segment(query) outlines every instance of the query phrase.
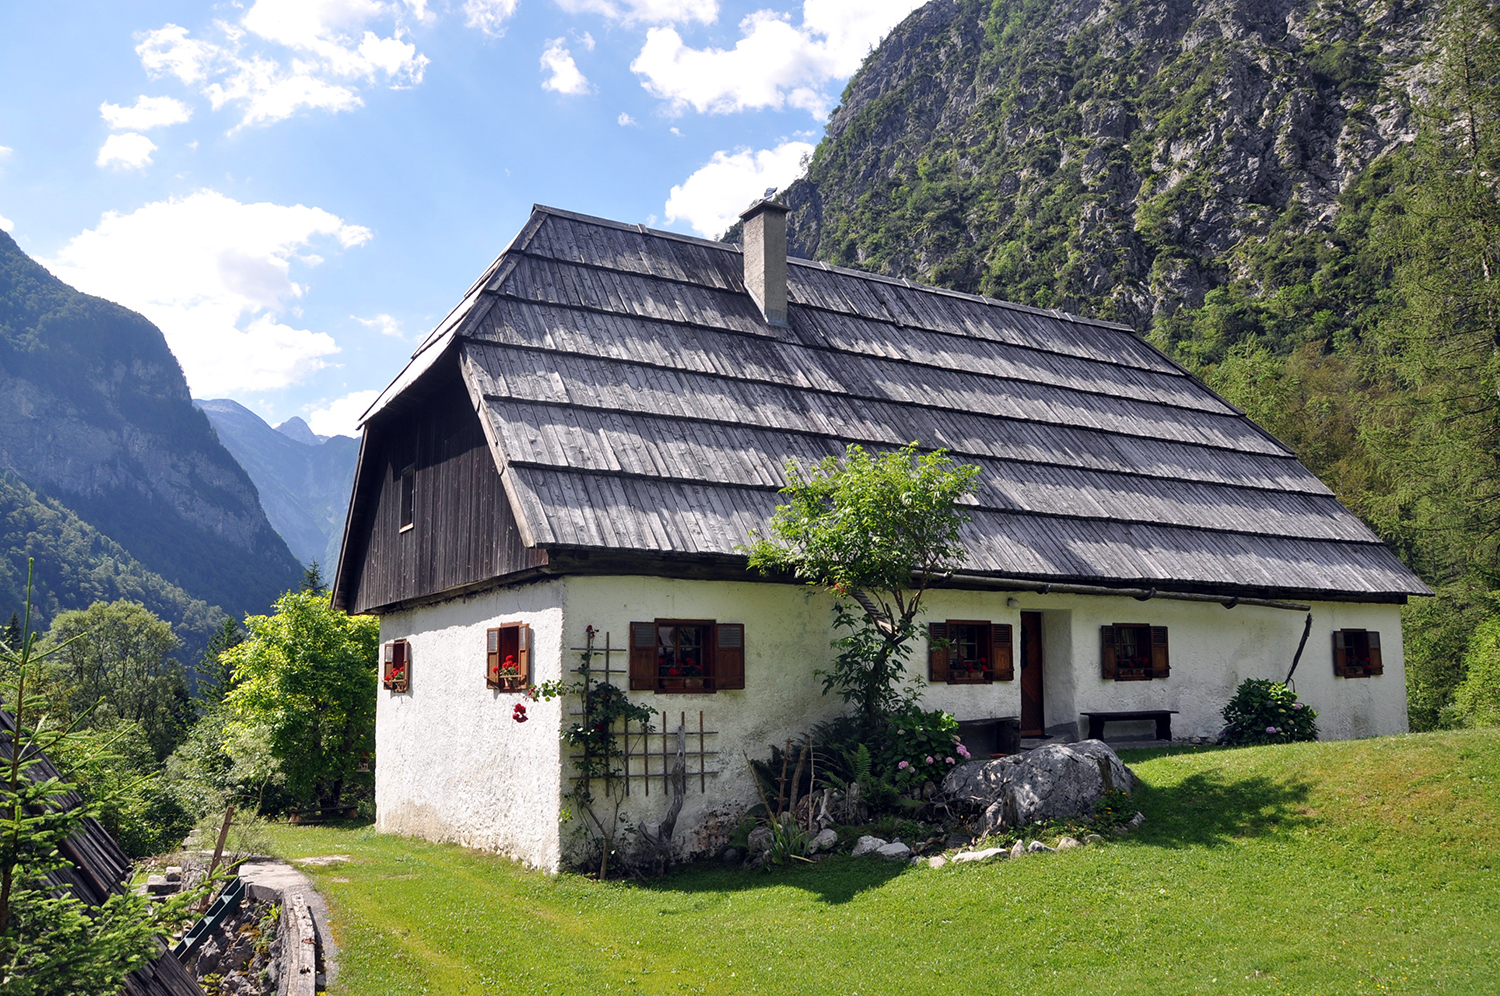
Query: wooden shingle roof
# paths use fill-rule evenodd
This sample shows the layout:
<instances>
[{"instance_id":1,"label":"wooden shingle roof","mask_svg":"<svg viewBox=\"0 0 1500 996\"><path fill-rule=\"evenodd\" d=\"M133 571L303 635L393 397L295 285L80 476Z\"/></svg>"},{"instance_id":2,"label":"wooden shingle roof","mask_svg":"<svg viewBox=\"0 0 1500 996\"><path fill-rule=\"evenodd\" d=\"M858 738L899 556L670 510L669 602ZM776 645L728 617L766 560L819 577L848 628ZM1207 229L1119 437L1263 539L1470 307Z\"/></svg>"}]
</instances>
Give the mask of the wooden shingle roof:
<instances>
[{"instance_id":1,"label":"wooden shingle roof","mask_svg":"<svg viewBox=\"0 0 1500 996\"><path fill-rule=\"evenodd\" d=\"M982 469L965 536L972 574L1186 590L1393 598L1429 590L1287 448L1126 327L791 259L788 327L769 326L744 288L739 248L538 206L520 235L431 336L366 416L368 421L439 359L457 356L527 543L531 546L672 555L732 555L773 514L789 457L808 462L843 452L845 445L944 447Z\"/></svg>"}]
</instances>

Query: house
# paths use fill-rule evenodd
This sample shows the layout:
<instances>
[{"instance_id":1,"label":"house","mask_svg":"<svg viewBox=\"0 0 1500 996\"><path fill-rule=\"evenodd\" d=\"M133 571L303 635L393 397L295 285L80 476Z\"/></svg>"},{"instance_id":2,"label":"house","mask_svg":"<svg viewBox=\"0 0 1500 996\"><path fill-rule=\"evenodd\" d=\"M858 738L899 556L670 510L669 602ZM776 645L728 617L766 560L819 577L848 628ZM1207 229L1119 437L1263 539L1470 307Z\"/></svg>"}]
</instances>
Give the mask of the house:
<instances>
[{"instance_id":1,"label":"house","mask_svg":"<svg viewBox=\"0 0 1500 996\"><path fill-rule=\"evenodd\" d=\"M520 687L570 674L585 646L635 700L661 710L657 735L633 739L626 814L649 824L664 806L665 729L686 731L688 787L676 843L685 851L712 846L715 832L756 798L743 755L759 756L839 709L812 672L830 662L831 602L821 592L748 574L740 546L772 516L787 459L814 461L856 442L868 447L941 446L982 469L965 536L968 563L924 602L934 644L923 701L973 725L1016 717L1026 733L1077 737L1093 712L1167 710L1176 736L1214 736L1221 708L1244 677L1283 678L1312 617L1295 685L1331 739L1406 731L1400 605L1428 590L1289 450L1128 328L786 257L785 208L763 201L746 212L744 248L541 207L368 410L333 599L340 609L380 615L386 681L378 705L378 828L498 851L546 869L566 860L567 833L557 820L571 765L557 734L576 704L526 701L529 722L513 721ZM1110 726L1110 736L1150 735L1150 722Z\"/></svg>"}]
</instances>

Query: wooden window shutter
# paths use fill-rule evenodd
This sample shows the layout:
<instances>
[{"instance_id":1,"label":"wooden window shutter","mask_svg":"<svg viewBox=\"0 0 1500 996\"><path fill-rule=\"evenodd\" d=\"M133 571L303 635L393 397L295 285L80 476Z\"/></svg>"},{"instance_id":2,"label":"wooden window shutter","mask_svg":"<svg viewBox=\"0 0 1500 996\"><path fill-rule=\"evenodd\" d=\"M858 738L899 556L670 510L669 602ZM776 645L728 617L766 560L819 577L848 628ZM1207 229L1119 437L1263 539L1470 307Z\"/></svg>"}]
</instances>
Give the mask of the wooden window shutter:
<instances>
[{"instance_id":1,"label":"wooden window shutter","mask_svg":"<svg viewBox=\"0 0 1500 996\"><path fill-rule=\"evenodd\" d=\"M1375 631L1369 631L1367 635L1368 641L1369 664L1368 675L1383 675L1383 665L1381 653L1379 633Z\"/></svg>"},{"instance_id":2,"label":"wooden window shutter","mask_svg":"<svg viewBox=\"0 0 1500 996\"><path fill-rule=\"evenodd\" d=\"M719 624L715 628L714 689L745 689L744 628L743 624Z\"/></svg>"},{"instance_id":3,"label":"wooden window shutter","mask_svg":"<svg viewBox=\"0 0 1500 996\"><path fill-rule=\"evenodd\" d=\"M531 647L532 631L530 625L520 624L517 628L517 646L516 659L518 666L517 682L523 687L530 683Z\"/></svg>"},{"instance_id":4,"label":"wooden window shutter","mask_svg":"<svg viewBox=\"0 0 1500 996\"><path fill-rule=\"evenodd\" d=\"M948 627L946 623L930 623L928 627L929 645L929 683L947 683L949 679L949 660L950 650L947 642L948 636Z\"/></svg>"},{"instance_id":5,"label":"wooden window shutter","mask_svg":"<svg viewBox=\"0 0 1500 996\"><path fill-rule=\"evenodd\" d=\"M993 679L999 681L1012 681L1015 676L1014 668L1013 631L1011 624L997 624L992 626L992 653Z\"/></svg>"},{"instance_id":6,"label":"wooden window shutter","mask_svg":"<svg viewBox=\"0 0 1500 996\"><path fill-rule=\"evenodd\" d=\"M1115 680L1117 671L1116 664L1116 640L1115 627L1111 625L1103 625L1101 629L1101 675L1104 680Z\"/></svg>"},{"instance_id":7,"label":"wooden window shutter","mask_svg":"<svg viewBox=\"0 0 1500 996\"><path fill-rule=\"evenodd\" d=\"M1162 679L1168 677L1170 673L1168 646L1168 627L1151 627L1151 670L1153 679Z\"/></svg>"},{"instance_id":8,"label":"wooden window shutter","mask_svg":"<svg viewBox=\"0 0 1500 996\"><path fill-rule=\"evenodd\" d=\"M1344 632L1336 629L1333 633L1333 659L1334 673L1336 677L1347 677L1347 650Z\"/></svg>"},{"instance_id":9,"label":"wooden window shutter","mask_svg":"<svg viewBox=\"0 0 1500 996\"><path fill-rule=\"evenodd\" d=\"M501 688L500 670L500 630L496 628L489 628L486 633L486 686L495 690Z\"/></svg>"},{"instance_id":10,"label":"wooden window shutter","mask_svg":"<svg viewBox=\"0 0 1500 996\"><path fill-rule=\"evenodd\" d=\"M652 690L656 688L657 664L656 646L657 640L655 622L631 622L630 627L629 670L629 690Z\"/></svg>"}]
</instances>

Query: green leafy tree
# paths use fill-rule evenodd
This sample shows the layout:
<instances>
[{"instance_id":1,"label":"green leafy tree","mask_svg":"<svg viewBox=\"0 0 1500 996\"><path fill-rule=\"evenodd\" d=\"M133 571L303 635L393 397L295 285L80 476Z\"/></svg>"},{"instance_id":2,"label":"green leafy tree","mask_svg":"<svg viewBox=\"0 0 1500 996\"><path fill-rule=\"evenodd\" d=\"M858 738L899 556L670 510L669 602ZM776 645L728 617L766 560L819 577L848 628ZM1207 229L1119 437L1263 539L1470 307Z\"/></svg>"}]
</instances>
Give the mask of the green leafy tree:
<instances>
[{"instance_id":1,"label":"green leafy tree","mask_svg":"<svg viewBox=\"0 0 1500 996\"><path fill-rule=\"evenodd\" d=\"M1500 618L1489 618L1482 622L1474 632L1465 659L1465 678L1455 689L1452 699L1452 719L1464 726L1500 726Z\"/></svg>"},{"instance_id":2,"label":"green leafy tree","mask_svg":"<svg viewBox=\"0 0 1500 996\"><path fill-rule=\"evenodd\" d=\"M301 591L284 594L276 603L274 615L247 617L248 639L222 655L233 665L235 686L226 700L234 718L227 732L232 746L236 734L262 728L292 802L330 809L339 806L346 788L362 759L373 753L379 627L375 618L350 616L331 607L323 592Z\"/></svg>"},{"instance_id":3,"label":"green leafy tree","mask_svg":"<svg viewBox=\"0 0 1500 996\"><path fill-rule=\"evenodd\" d=\"M955 505L974 491L978 467L954 464L943 449L921 455L915 443L874 457L857 445L849 446L843 458L830 457L806 470L793 460L787 466L786 504L779 505L770 523L770 536L752 536L749 565L764 572L788 572L809 585L827 589L835 595L835 626L847 633L833 644L839 652L832 670L822 672L826 693L836 690L871 729L903 700L901 686L924 593L932 584L962 564L965 552L959 533L967 519Z\"/></svg>"},{"instance_id":4,"label":"green leafy tree","mask_svg":"<svg viewBox=\"0 0 1500 996\"><path fill-rule=\"evenodd\" d=\"M78 718L71 719L37 690L46 659L66 649L64 644L42 650L30 628L31 608L29 596L18 639L6 641L0 653L7 681L2 695L13 712L14 732L0 732L9 749L0 778L0 991L10 996L109 996L121 990L126 974L143 964L184 911L183 900L158 907L132 892L110 897L101 907L91 909L73 896L54 894L46 875L68 866L57 849L94 810L89 804L74 805L73 786L55 777L43 777L37 767L46 751L88 749L76 744Z\"/></svg>"},{"instance_id":5,"label":"green leafy tree","mask_svg":"<svg viewBox=\"0 0 1500 996\"><path fill-rule=\"evenodd\" d=\"M110 603L97 602L86 609L60 613L54 620L44 643L57 649L49 661L59 703L72 717L79 717L95 708L88 725L105 729L118 722L139 724L159 763L182 741L193 719L184 668L170 656L181 645L170 626L139 603L121 600Z\"/></svg>"}]
</instances>

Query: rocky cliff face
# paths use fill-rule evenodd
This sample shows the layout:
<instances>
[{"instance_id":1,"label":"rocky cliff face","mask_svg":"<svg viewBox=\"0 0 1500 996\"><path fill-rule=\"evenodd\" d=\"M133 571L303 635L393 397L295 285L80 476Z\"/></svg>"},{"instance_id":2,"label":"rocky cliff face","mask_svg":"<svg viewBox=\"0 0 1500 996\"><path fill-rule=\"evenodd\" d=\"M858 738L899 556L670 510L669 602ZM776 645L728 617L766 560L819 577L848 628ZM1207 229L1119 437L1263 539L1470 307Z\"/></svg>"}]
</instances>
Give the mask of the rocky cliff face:
<instances>
[{"instance_id":1,"label":"rocky cliff face","mask_svg":"<svg viewBox=\"0 0 1500 996\"><path fill-rule=\"evenodd\" d=\"M1426 86L1421 60L1430 45L1431 4L1390 0L934 0L893 31L852 80L804 179L790 187L792 253L1038 305L1115 318L1142 328L1181 307L1198 307L1209 289L1246 273L1236 254L1241 245L1280 232L1331 228L1341 193L1371 162L1415 134L1411 107Z\"/></svg>"},{"instance_id":2,"label":"rocky cliff face","mask_svg":"<svg viewBox=\"0 0 1500 996\"><path fill-rule=\"evenodd\" d=\"M0 466L45 496L58 500L82 520L129 552L142 565L192 596L236 614L265 611L275 597L298 582L301 569L263 514L251 479L217 440L206 417L192 406L185 380L161 333L143 317L111 303L73 290L26 256L7 235L0 233Z\"/></svg>"},{"instance_id":3,"label":"rocky cliff face","mask_svg":"<svg viewBox=\"0 0 1500 996\"><path fill-rule=\"evenodd\" d=\"M194 402L207 414L221 440L254 481L269 520L293 552L304 564L317 560L330 576L337 562L360 442L349 436L319 437L298 417L274 428L248 409L227 398Z\"/></svg>"}]
</instances>

